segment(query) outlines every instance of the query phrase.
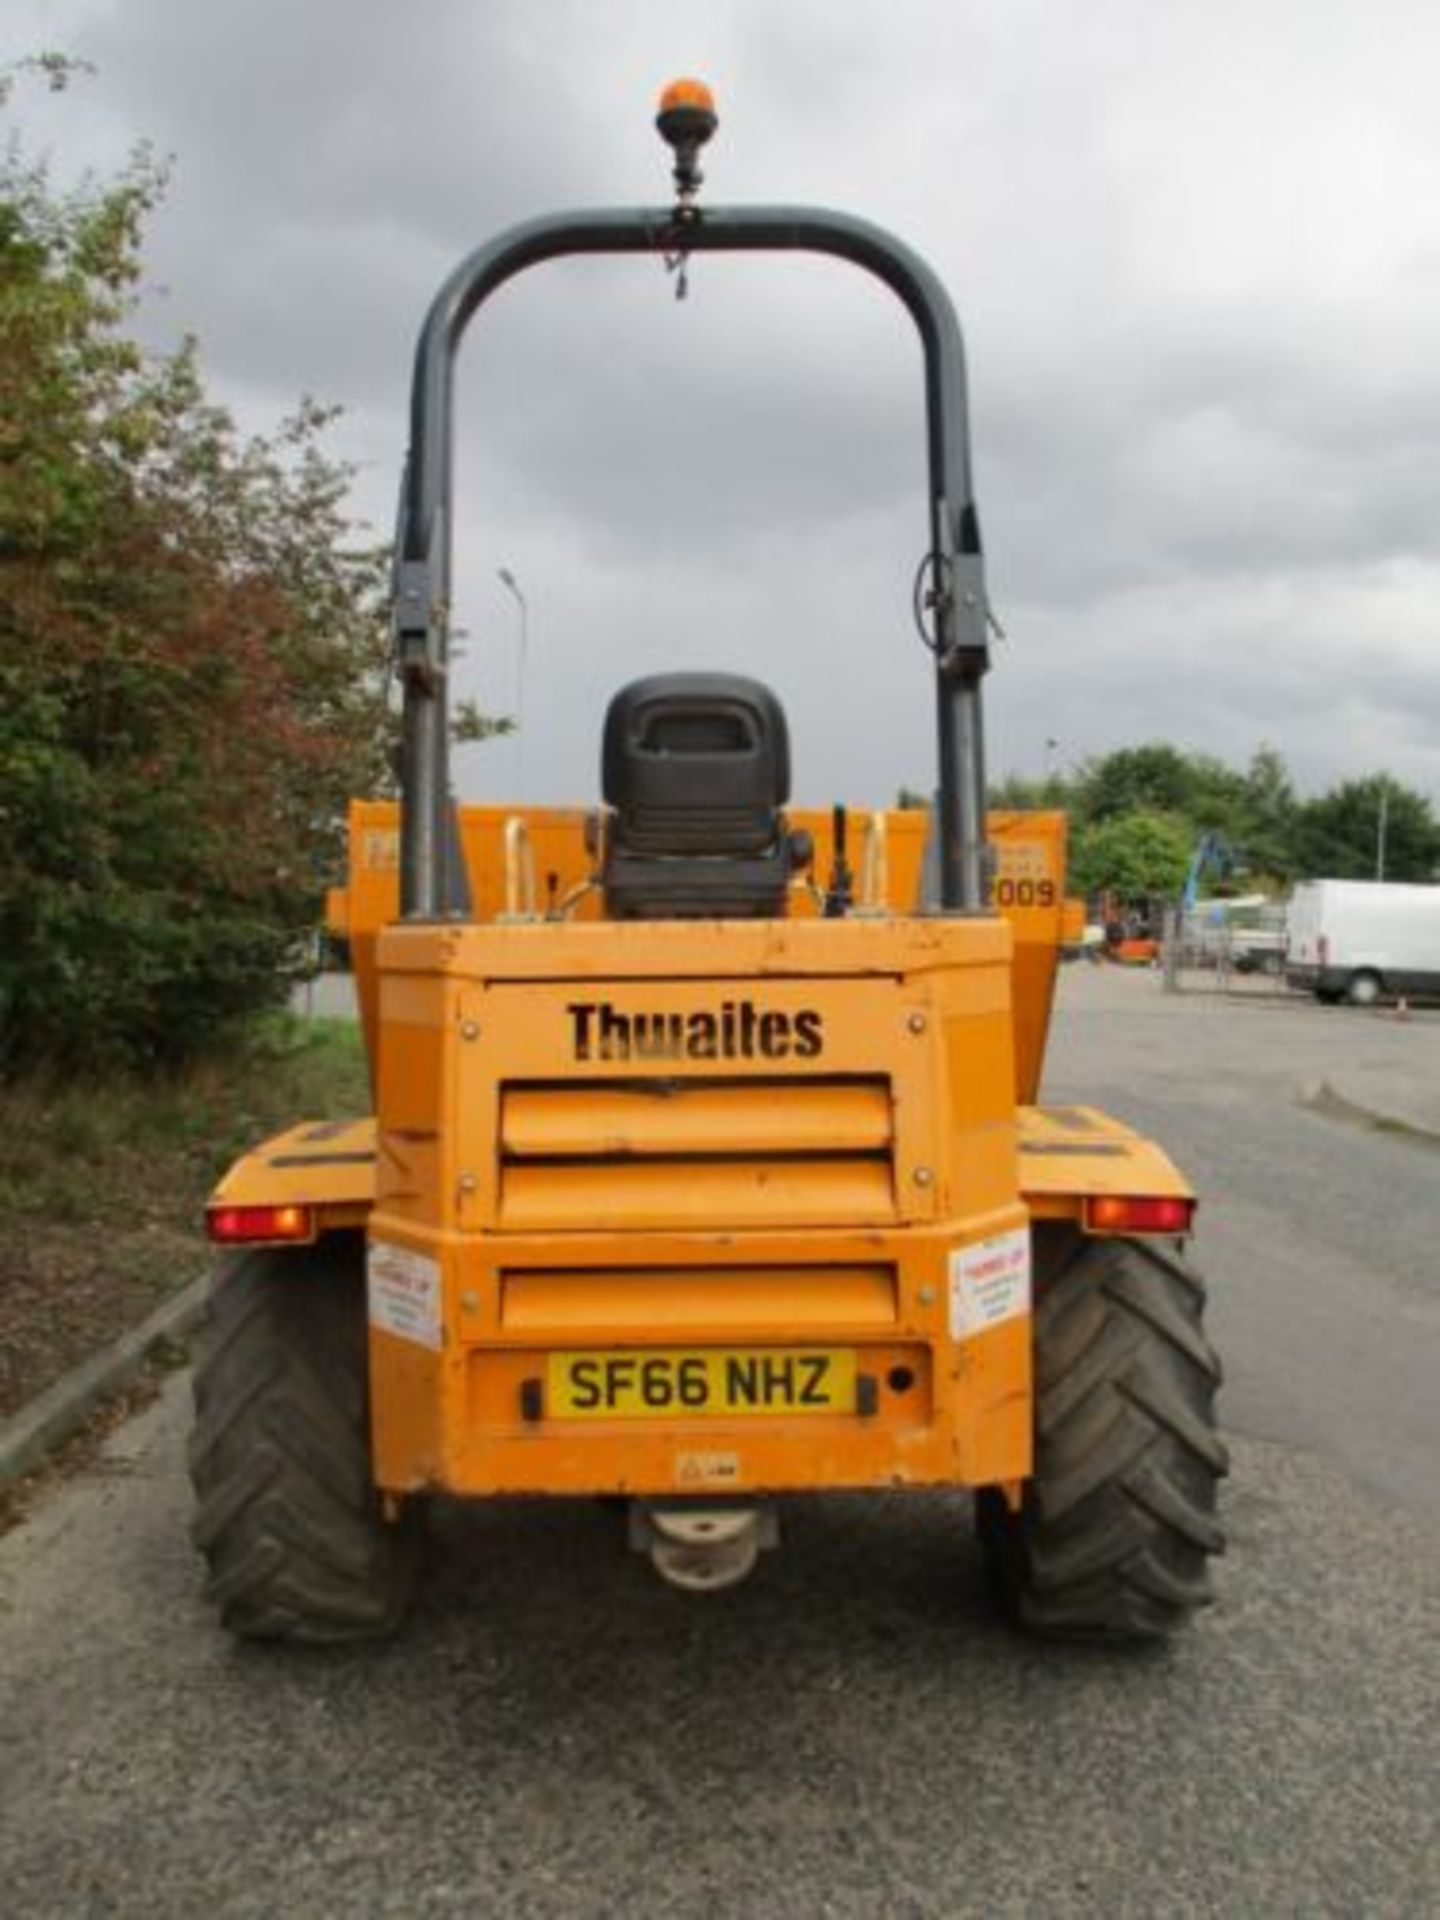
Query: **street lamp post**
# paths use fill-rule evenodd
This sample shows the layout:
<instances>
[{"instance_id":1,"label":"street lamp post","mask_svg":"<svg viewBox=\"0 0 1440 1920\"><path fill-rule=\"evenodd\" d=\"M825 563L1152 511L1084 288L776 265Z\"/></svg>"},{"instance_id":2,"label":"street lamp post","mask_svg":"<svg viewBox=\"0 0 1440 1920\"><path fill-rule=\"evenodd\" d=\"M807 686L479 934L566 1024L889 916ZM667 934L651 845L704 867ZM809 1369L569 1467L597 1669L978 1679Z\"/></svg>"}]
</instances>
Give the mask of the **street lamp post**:
<instances>
[{"instance_id":1,"label":"street lamp post","mask_svg":"<svg viewBox=\"0 0 1440 1920\"><path fill-rule=\"evenodd\" d=\"M503 566L497 569L497 577L516 602L519 619L519 638L516 681L517 799L525 799L525 752L524 717L526 662L528 647L528 602L514 574L508 567Z\"/></svg>"}]
</instances>

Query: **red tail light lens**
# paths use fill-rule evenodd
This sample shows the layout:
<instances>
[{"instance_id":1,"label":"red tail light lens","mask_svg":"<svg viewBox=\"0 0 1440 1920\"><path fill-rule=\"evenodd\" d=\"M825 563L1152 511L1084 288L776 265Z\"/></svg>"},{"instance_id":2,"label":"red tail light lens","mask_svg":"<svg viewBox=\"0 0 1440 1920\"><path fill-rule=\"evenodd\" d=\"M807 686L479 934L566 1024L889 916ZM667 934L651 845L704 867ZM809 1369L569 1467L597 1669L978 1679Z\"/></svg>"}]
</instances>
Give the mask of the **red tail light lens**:
<instances>
[{"instance_id":1,"label":"red tail light lens","mask_svg":"<svg viewBox=\"0 0 1440 1920\"><path fill-rule=\"evenodd\" d=\"M1177 1196L1141 1196L1091 1195L1085 1200L1085 1225L1089 1231L1100 1234L1141 1233L1186 1234L1191 1230L1195 1206L1193 1198Z\"/></svg>"},{"instance_id":2,"label":"red tail light lens","mask_svg":"<svg viewBox=\"0 0 1440 1920\"><path fill-rule=\"evenodd\" d=\"M255 1242L305 1242L314 1239L314 1225L312 1211L307 1205L222 1205L210 1209L206 1216L206 1230L210 1240L223 1244Z\"/></svg>"}]
</instances>

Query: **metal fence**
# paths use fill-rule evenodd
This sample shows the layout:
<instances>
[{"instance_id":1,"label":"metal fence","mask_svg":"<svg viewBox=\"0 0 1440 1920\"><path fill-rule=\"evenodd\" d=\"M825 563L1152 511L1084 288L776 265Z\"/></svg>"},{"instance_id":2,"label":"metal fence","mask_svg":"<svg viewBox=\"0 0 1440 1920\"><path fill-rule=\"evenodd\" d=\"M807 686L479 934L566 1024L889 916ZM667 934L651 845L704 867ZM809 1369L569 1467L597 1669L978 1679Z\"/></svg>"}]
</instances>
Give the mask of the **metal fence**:
<instances>
[{"instance_id":1,"label":"metal fence","mask_svg":"<svg viewBox=\"0 0 1440 1920\"><path fill-rule=\"evenodd\" d=\"M1279 925L1239 928L1207 921L1172 908L1166 911L1159 959L1166 991L1285 995L1288 991L1284 977L1284 937Z\"/></svg>"}]
</instances>

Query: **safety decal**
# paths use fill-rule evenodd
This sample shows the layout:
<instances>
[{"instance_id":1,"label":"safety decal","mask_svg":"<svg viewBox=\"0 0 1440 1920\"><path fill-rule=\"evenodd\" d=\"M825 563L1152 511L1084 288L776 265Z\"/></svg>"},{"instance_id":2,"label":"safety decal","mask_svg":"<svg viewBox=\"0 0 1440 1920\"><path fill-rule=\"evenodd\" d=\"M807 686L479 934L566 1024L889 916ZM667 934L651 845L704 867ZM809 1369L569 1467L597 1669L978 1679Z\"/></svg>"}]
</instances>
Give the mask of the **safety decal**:
<instances>
[{"instance_id":1,"label":"safety decal","mask_svg":"<svg viewBox=\"0 0 1440 1920\"><path fill-rule=\"evenodd\" d=\"M1018 1227L952 1251L949 1262L949 1315L951 1336L958 1339L972 1336L1030 1311L1031 1285L1030 1235L1028 1228Z\"/></svg>"},{"instance_id":2,"label":"safety decal","mask_svg":"<svg viewBox=\"0 0 1440 1920\"><path fill-rule=\"evenodd\" d=\"M739 1453L728 1451L680 1451L675 1458L675 1477L677 1485L684 1486L736 1483L741 1479Z\"/></svg>"},{"instance_id":3,"label":"safety decal","mask_svg":"<svg viewBox=\"0 0 1440 1920\"><path fill-rule=\"evenodd\" d=\"M368 1250L368 1312L371 1325L397 1337L438 1351L442 1344L442 1293L439 1263L432 1258L394 1244L373 1241Z\"/></svg>"},{"instance_id":4,"label":"safety decal","mask_svg":"<svg viewBox=\"0 0 1440 1920\"><path fill-rule=\"evenodd\" d=\"M397 871L399 864L399 835L396 829L371 829L362 836L360 866L371 871Z\"/></svg>"}]
</instances>

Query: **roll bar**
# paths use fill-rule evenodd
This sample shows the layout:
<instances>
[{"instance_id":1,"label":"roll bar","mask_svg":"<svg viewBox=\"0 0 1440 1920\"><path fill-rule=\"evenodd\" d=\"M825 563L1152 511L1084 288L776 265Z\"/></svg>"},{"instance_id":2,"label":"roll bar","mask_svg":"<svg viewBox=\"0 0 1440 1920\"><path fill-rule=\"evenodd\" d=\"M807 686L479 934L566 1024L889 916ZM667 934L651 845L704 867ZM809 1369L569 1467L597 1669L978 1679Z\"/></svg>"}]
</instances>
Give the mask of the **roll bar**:
<instances>
[{"instance_id":1,"label":"roll bar","mask_svg":"<svg viewBox=\"0 0 1440 1920\"><path fill-rule=\"evenodd\" d=\"M972 488L963 344L956 313L942 284L925 262L882 228L827 209L779 207L702 208L683 203L670 210L596 209L550 215L512 227L465 258L442 285L421 328L414 364L410 447L402 488L394 578L396 661L403 684L400 895L405 918L432 919L455 912L464 896L449 796L446 680L451 586L454 366L463 332L481 304L512 277L547 260L574 255L797 251L846 259L886 283L910 312L922 339L925 375L931 568L938 735L938 827L942 910L975 912L986 905L985 783L981 681L988 666L988 614L978 516Z\"/></svg>"}]
</instances>

